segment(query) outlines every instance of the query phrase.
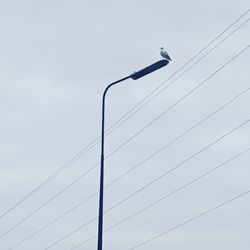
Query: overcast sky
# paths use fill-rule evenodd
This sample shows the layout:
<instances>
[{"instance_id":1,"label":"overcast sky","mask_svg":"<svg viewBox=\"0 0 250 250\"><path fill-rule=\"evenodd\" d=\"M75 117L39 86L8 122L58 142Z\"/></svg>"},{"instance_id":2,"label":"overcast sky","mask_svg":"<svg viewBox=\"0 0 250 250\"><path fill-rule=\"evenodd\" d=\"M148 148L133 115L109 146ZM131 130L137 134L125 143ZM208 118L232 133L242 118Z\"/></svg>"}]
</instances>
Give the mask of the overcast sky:
<instances>
[{"instance_id":1,"label":"overcast sky","mask_svg":"<svg viewBox=\"0 0 250 250\"><path fill-rule=\"evenodd\" d=\"M41 1L21 0L0 1L0 116L0 162L1 170L0 181L1 199L0 214L4 213L70 160L100 135L101 109L101 96L106 85L160 59L159 48L163 46L169 53L173 60L168 66L138 81L129 80L111 89L108 94L106 124L108 128L158 86L162 84L151 101L107 137L106 144L106 156L112 152L144 127L143 131L110 156L105 162L105 184L109 183L128 171L203 119L219 109L223 108L112 185L105 192L105 211L175 167L179 167L128 199L105 215L103 228L108 228L225 162L230 161L193 183L109 231L104 236L104 249L115 250L127 250L243 193L250 189L250 151L244 151L250 148L250 102L249 41L250 35L249 12L197 57L193 62L197 61L227 36L228 38L184 74L174 79L193 63L168 80L177 70L249 9L249 0L232 1L220 0L201 1L195 0L186 1L142 0L129 1L45 0ZM100 147L99 143L31 196L0 218L0 249L7 250L41 228L47 227L12 249L29 250L43 250L98 215L98 196L94 195L98 190L99 174L97 165L100 158ZM189 250L193 249L250 250L250 194L248 193L218 209L138 248L146 250L156 249ZM95 235L97 231L97 221L93 221L80 230L49 248L55 250L68 250ZM46 225L92 195L89 200L51 225ZM96 238L75 249L96 249ZM52 201L46 202L74 181L76 182ZM227 65L208 80L203 81L229 61ZM179 100L202 82L200 86L178 103ZM211 144L208 148L191 158L195 154ZM156 117L160 118L147 126Z\"/></svg>"}]
</instances>

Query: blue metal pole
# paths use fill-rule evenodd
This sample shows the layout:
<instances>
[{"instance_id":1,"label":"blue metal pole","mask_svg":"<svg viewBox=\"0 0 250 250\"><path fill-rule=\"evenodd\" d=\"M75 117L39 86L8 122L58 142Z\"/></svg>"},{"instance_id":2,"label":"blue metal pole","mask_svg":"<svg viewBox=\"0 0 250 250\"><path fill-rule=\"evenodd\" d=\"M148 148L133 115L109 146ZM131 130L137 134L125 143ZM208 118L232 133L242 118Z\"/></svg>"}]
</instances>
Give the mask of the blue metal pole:
<instances>
[{"instance_id":1,"label":"blue metal pole","mask_svg":"<svg viewBox=\"0 0 250 250\"><path fill-rule=\"evenodd\" d=\"M104 144L105 136L104 138L105 128L105 100L108 89L112 86L118 83L128 79L132 77L130 76L126 76L128 77L123 78L108 85L105 90L103 94L102 103L102 126L101 131L102 129L101 136L101 155L100 174L100 182L99 201L99 210L98 229L98 244L97 248L98 250L102 250L103 236L103 199L104 179Z\"/></svg>"},{"instance_id":2,"label":"blue metal pole","mask_svg":"<svg viewBox=\"0 0 250 250\"><path fill-rule=\"evenodd\" d=\"M130 75L112 83L108 85L104 91L102 99L102 118L101 139L101 154L100 175L100 181L99 202L99 208L98 229L98 241L97 250L102 250L103 240L103 204L104 182L104 148L104 144L105 136L104 138L105 128L105 100L108 89L112 86L116 84L126 80L130 78L134 80L136 80L161 68L165 66L169 63L169 61L164 59L164 60L157 61L157 62L146 67Z\"/></svg>"}]
</instances>

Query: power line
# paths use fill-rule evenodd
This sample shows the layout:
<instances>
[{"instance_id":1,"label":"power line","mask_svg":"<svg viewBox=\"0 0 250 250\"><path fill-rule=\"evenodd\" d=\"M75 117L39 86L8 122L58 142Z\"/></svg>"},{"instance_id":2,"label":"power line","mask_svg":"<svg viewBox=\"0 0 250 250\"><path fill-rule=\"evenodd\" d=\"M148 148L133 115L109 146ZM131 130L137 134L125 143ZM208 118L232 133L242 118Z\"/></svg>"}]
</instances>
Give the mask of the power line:
<instances>
[{"instance_id":1,"label":"power line","mask_svg":"<svg viewBox=\"0 0 250 250\"><path fill-rule=\"evenodd\" d=\"M135 212L134 213L118 222L104 230L104 232L107 232L118 226L123 223L131 219L140 214L146 210L154 206L167 198L171 197L173 195L178 192L182 190L201 179L217 170L222 167L226 165L237 158L248 152L249 152L250 148L247 148L247 149L241 152L227 160L213 168L206 172L193 179L185 184L174 190L165 195L159 199L153 202L139 210ZM77 245L70 249L72 250L76 249L90 241L96 238L97 236L95 235Z\"/></svg>"},{"instance_id":2,"label":"power line","mask_svg":"<svg viewBox=\"0 0 250 250\"><path fill-rule=\"evenodd\" d=\"M167 234L189 223L214 211L244 196L250 193L250 190L246 190L248 191L243 192L232 198L227 200L222 203L218 204L218 205L211 208L189 219L159 234L145 241L144 241L137 245L129 249L130 250L132 250L140 247L154 240L166 235Z\"/></svg>"},{"instance_id":3,"label":"power line","mask_svg":"<svg viewBox=\"0 0 250 250\"><path fill-rule=\"evenodd\" d=\"M146 162L167 148L175 142L180 139L185 135L203 123L223 109L235 101L250 90L250 88L248 88L243 91L225 103L213 112L208 115L199 121L169 142L162 147L151 154L146 158L115 179L105 186L105 188L106 188L112 185L136 169L140 166L141 166ZM13 249L15 248L36 235L58 221L71 212L84 204L93 197L99 193L95 192L85 199L81 201L71 208L50 222L44 226L32 233L22 240L17 243L9 249Z\"/></svg>"},{"instance_id":4,"label":"power line","mask_svg":"<svg viewBox=\"0 0 250 250\"><path fill-rule=\"evenodd\" d=\"M126 116L126 119L123 120L123 122L114 127L104 135L106 136L108 135L117 129L121 125L128 120L143 108L148 104L154 99L161 94L167 89L174 83L189 71L195 66L199 63L212 52L217 48L226 40L233 34L241 28L246 24L248 23L250 19L248 19L240 25L234 30L226 36L226 37L213 47L206 53L196 61L192 64L185 70L162 89L154 95L153 94L153 93L149 96L153 96L145 102L144 104L129 115ZM163 82L160 86L164 85L171 79L173 75L171 75L168 79ZM159 89L156 89L153 91L154 93ZM92 146L92 148L96 145L99 143L96 143L96 144Z\"/></svg>"},{"instance_id":5,"label":"power line","mask_svg":"<svg viewBox=\"0 0 250 250\"><path fill-rule=\"evenodd\" d=\"M143 104L143 106L144 106L143 102L151 96L167 82L174 76L178 73L184 68L191 62L196 58L212 44L218 39L225 33L240 20L249 13L250 10L249 9L244 13L231 24L222 32L218 35L204 47L191 58L185 63L174 73L166 80L159 85L153 90L136 105L126 113L116 122L106 130L106 132L113 128L115 126L124 118L140 105ZM236 29L231 33L230 32L231 35L244 25L250 20L248 19L243 23ZM222 42L224 40L223 38Z\"/></svg>"},{"instance_id":6,"label":"power line","mask_svg":"<svg viewBox=\"0 0 250 250\"><path fill-rule=\"evenodd\" d=\"M104 214L106 214L126 201L139 193L155 183L161 179L177 169L195 157L215 144L220 141L224 138L240 128L246 124L250 121L250 119L248 119L235 127L214 141L210 143L194 154L193 154L169 170L165 172L156 178L140 188L137 191L126 197L105 211ZM44 249L49 249L57 244L75 233L79 231L87 225L91 223L97 219L99 217L95 217L77 228L51 244L47 247Z\"/></svg>"},{"instance_id":7,"label":"power line","mask_svg":"<svg viewBox=\"0 0 250 250\"><path fill-rule=\"evenodd\" d=\"M246 47L234 56L224 64L208 77L203 81L193 88L175 103L166 109L150 122L148 123L141 129L128 139L119 146L109 154L104 158L107 159L131 141L145 130L152 125L164 115L173 108L177 105L183 100L194 92L219 72L227 66L238 57L244 53L250 47L249 45ZM82 178L85 176L100 164L98 163L92 167L85 172L68 185L61 190L56 194L45 202L39 207L18 222L6 231L0 235L0 238L4 237L4 236L10 232L25 221L31 217L48 204L53 200L63 193L67 190Z\"/></svg>"},{"instance_id":8,"label":"power line","mask_svg":"<svg viewBox=\"0 0 250 250\"><path fill-rule=\"evenodd\" d=\"M249 45L246 47L234 56L224 64L208 77L195 87L193 88L182 97L176 102L172 105L166 109L157 116L143 127L132 136L130 138L123 142L123 143L110 153L109 153L105 159L107 159L108 158L119 150L129 142L131 141L145 130L152 125L162 117L176 106L182 101L189 96L198 89L202 86L213 77L227 66L238 57L242 54L249 49L250 46Z\"/></svg>"},{"instance_id":9,"label":"power line","mask_svg":"<svg viewBox=\"0 0 250 250\"><path fill-rule=\"evenodd\" d=\"M6 215L12 211L40 189L45 185L51 181L58 175L63 171L69 167L76 161L79 159L88 152L96 145L99 143L100 136L99 136L94 140L78 153L70 160L63 165L63 166L58 169L46 179L38 185L32 190L23 197L21 199L0 215L0 218L2 218ZM138 107L146 100L152 95L162 86L169 80L179 72L187 65L197 57L204 51L213 43L225 33L240 20L249 13L249 10L248 10L244 13L237 19L231 24L222 32L211 41L196 54L190 59L173 74L165 81L157 87L145 97L136 105L125 114L116 122L110 127L105 131L107 132L111 130L113 130L112 131L117 128L126 121L128 120L127 118L124 122L120 122ZM148 103L148 102L144 105L140 108L140 109ZM139 111L138 109L133 115ZM120 125L116 125L120 123ZM242 26L238 27L241 28ZM111 133L110 131L109 134Z\"/></svg>"},{"instance_id":10,"label":"power line","mask_svg":"<svg viewBox=\"0 0 250 250\"><path fill-rule=\"evenodd\" d=\"M89 200L97 194L95 194L88 197L88 198L75 205L75 206L65 212L50 222L41 228L36 231L32 233L28 236L11 247L10 246L9 250L14 249L19 246L23 243L30 239L47 228L53 224L58 221L65 216L77 208L85 203Z\"/></svg>"}]
</instances>

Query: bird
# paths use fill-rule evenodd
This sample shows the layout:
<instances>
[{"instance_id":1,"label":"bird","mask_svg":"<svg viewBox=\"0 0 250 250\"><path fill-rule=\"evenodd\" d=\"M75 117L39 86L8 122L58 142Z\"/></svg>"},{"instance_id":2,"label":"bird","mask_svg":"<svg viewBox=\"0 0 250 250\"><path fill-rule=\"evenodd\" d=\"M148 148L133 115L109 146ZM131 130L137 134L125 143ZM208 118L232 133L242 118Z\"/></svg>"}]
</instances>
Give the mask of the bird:
<instances>
[{"instance_id":1,"label":"bird","mask_svg":"<svg viewBox=\"0 0 250 250\"><path fill-rule=\"evenodd\" d=\"M171 59L168 53L167 54L167 50L166 52L162 46L160 49L160 54L163 58L169 60L167 61L171 61Z\"/></svg>"}]
</instances>

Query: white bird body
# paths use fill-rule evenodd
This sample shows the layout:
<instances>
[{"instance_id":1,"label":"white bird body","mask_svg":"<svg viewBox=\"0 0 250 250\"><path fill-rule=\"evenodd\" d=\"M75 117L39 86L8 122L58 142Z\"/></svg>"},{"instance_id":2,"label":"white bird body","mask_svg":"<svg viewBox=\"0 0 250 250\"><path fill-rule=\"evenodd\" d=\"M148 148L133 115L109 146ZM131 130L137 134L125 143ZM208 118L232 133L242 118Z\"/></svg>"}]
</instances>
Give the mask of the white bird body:
<instances>
[{"instance_id":1,"label":"white bird body","mask_svg":"<svg viewBox=\"0 0 250 250\"><path fill-rule=\"evenodd\" d=\"M163 47L161 48L160 49L160 54L163 58L169 60L167 61L171 61L171 59L168 53L167 54L167 50L166 52Z\"/></svg>"}]
</instances>

